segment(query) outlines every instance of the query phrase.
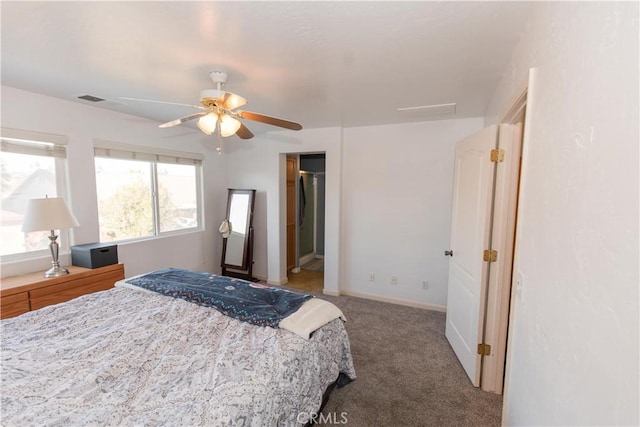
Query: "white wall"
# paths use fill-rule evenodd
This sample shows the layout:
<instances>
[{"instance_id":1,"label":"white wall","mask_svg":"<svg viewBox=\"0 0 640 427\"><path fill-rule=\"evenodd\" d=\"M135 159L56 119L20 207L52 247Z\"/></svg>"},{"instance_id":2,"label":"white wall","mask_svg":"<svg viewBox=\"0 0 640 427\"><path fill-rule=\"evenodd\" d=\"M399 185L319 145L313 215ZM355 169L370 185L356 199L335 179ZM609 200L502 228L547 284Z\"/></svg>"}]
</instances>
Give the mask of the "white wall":
<instances>
[{"instance_id":1,"label":"white wall","mask_svg":"<svg viewBox=\"0 0 640 427\"><path fill-rule=\"evenodd\" d=\"M516 267L524 279L521 288L513 299L503 420L504 425L639 425L639 329L638 306L639 292L638 197L639 193L638 28L638 3L580 2L536 3L530 23L487 112L486 124L495 123L507 107L531 66L536 68L533 92L530 96L527 129L530 137L525 142Z\"/></svg>"},{"instance_id":2,"label":"white wall","mask_svg":"<svg viewBox=\"0 0 640 427\"><path fill-rule=\"evenodd\" d=\"M224 143L223 154L227 167L224 192L229 188L240 189L256 189L253 223L254 231L254 255L253 276L267 281L267 185L265 181L267 163L267 147L268 141L263 141L259 136L254 139Z\"/></svg>"},{"instance_id":3,"label":"white wall","mask_svg":"<svg viewBox=\"0 0 640 427\"><path fill-rule=\"evenodd\" d=\"M3 86L2 95L3 108L2 126L69 136L68 163L71 208L82 226L73 230L73 242L77 244L97 241L99 236L93 155L93 139L204 153L205 232L119 244L119 256L128 276L170 266L218 272L220 263L221 240L217 228L225 213L227 188L255 188L257 192L254 221L255 234L254 275L275 284L286 283L286 228L285 154L325 152L326 156L326 196L325 289L327 293L352 293L442 309L446 303L447 260L441 253L448 248L454 142L482 127L482 118L347 129L333 128L303 130L299 132L273 132L248 141L229 139L224 141L222 157L215 154L214 143L198 131L187 128L158 129L155 122ZM46 257L30 263L4 264L1 271L4 276L46 269L50 260ZM391 287L387 283L391 275L398 275L398 286ZM378 275L374 284L367 281L370 271ZM422 290L421 280L429 280L430 290ZM400 203L407 208L406 215L399 217ZM67 255L60 258L64 263L70 263Z\"/></svg>"},{"instance_id":4,"label":"white wall","mask_svg":"<svg viewBox=\"0 0 640 427\"><path fill-rule=\"evenodd\" d=\"M455 142L481 128L484 120L477 118L343 129L335 128L305 130L297 133L276 133L251 140L227 145L225 155L228 166L228 186L234 188L256 188L258 196L254 221L256 231L255 276L266 277L271 284L284 283L286 279L285 262L285 230L284 153L326 152L326 213L325 292L351 294L440 309L446 305L447 260L442 253L449 245L453 158ZM398 286L389 286L390 275L398 276ZM430 290L422 290L422 280L429 281ZM369 273L376 273L376 283L368 281Z\"/></svg>"},{"instance_id":5,"label":"white wall","mask_svg":"<svg viewBox=\"0 0 640 427\"><path fill-rule=\"evenodd\" d=\"M306 129L295 133L289 132L275 132L259 136L249 141L241 141L225 146L225 159L227 163L228 177L227 183L229 188L252 188L257 190L258 196L254 218L256 245L254 256L254 273L257 277L264 278L271 284L286 284L286 188L285 159L287 153L326 153L326 167L325 224L326 228L334 231L326 233L325 246L325 292L337 294L340 287L340 227L342 136L340 128L322 128L320 129Z\"/></svg>"},{"instance_id":6,"label":"white wall","mask_svg":"<svg viewBox=\"0 0 640 427\"><path fill-rule=\"evenodd\" d=\"M203 163L205 223L208 227L205 231L118 245L119 261L125 264L126 275L130 276L170 266L213 272L219 271L221 244L216 225L224 218L226 204L225 183L226 168L223 159L215 154L215 143L198 131L183 127L171 129L158 129L156 122L98 108L2 86L1 97L2 104L1 125L6 127L68 136L67 157L70 208L81 225L72 231L72 244L79 244L99 241L97 202L93 153L93 140L98 139L144 146L154 146L181 151L200 153L206 155ZM50 265L50 256L29 262L2 263L2 277L47 269ZM71 263L69 253L60 256L63 265Z\"/></svg>"},{"instance_id":7,"label":"white wall","mask_svg":"<svg viewBox=\"0 0 640 427\"><path fill-rule=\"evenodd\" d=\"M343 220L342 227L344 235L342 292L354 295L374 295L403 303L444 310L446 306L449 259L443 253L449 248L455 143L483 127L483 119L477 118L344 129L343 183ZM397 286L390 285L391 276L397 276ZM428 291L422 288L422 281L428 281ZM375 274L375 282L368 281L371 273Z\"/></svg>"}]
</instances>

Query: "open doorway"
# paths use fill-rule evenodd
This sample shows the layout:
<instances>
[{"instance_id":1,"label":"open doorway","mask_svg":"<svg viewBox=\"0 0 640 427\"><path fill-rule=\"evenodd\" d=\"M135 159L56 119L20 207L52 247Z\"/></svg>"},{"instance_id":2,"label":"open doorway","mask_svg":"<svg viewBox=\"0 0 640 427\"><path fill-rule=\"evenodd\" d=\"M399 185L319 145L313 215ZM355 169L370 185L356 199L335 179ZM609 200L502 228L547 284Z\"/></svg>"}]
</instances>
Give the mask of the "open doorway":
<instances>
[{"instance_id":1,"label":"open doorway","mask_svg":"<svg viewBox=\"0 0 640 427\"><path fill-rule=\"evenodd\" d=\"M287 155L287 254L288 266L287 270L288 286L309 291L321 293L324 288L324 249L325 227L325 153ZM290 164L294 169L294 174L289 174Z\"/></svg>"}]
</instances>

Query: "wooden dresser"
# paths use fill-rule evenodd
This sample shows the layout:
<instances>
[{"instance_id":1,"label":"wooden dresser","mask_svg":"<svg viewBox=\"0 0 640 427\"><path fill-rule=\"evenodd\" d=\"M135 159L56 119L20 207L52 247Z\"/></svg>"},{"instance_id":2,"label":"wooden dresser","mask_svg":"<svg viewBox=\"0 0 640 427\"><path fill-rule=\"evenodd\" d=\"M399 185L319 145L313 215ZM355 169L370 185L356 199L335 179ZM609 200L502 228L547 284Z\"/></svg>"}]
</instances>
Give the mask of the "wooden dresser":
<instances>
[{"instance_id":1,"label":"wooden dresser","mask_svg":"<svg viewBox=\"0 0 640 427\"><path fill-rule=\"evenodd\" d=\"M4 319L16 316L26 312L62 302L87 294L112 288L116 281L124 279L124 264L116 264L93 269L71 266L67 267L70 274L54 278L43 278L44 272L31 273L26 275L7 277L0 280L0 318Z\"/></svg>"}]
</instances>

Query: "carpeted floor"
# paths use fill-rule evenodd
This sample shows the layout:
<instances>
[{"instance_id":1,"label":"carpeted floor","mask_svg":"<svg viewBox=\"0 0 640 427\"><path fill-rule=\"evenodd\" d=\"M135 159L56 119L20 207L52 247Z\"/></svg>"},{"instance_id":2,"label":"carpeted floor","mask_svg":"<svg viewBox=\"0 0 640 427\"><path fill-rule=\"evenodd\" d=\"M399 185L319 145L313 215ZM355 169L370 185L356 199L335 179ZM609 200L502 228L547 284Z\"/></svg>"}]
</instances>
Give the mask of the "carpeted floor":
<instances>
[{"instance_id":1,"label":"carpeted floor","mask_svg":"<svg viewBox=\"0 0 640 427\"><path fill-rule=\"evenodd\" d=\"M321 295L341 308L348 320L345 325L349 334L357 379L344 387L333 391L323 413L338 422L346 418L349 427L389 426L499 426L501 421L502 396L482 391L473 387L455 356L444 335L445 321L444 313L345 296L337 297Z\"/></svg>"}]
</instances>

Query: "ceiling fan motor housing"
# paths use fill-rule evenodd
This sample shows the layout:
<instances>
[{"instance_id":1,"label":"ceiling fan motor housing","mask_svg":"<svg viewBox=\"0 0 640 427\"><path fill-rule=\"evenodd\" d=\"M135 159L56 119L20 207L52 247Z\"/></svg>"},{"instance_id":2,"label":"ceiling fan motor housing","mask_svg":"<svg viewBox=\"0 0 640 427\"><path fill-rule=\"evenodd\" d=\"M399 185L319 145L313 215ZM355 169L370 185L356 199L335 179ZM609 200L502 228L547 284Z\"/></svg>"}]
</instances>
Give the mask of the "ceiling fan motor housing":
<instances>
[{"instance_id":1,"label":"ceiling fan motor housing","mask_svg":"<svg viewBox=\"0 0 640 427\"><path fill-rule=\"evenodd\" d=\"M219 89L207 89L200 92L200 97L201 103L206 106L210 106L220 99L224 96L225 92Z\"/></svg>"},{"instance_id":2,"label":"ceiling fan motor housing","mask_svg":"<svg viewBox=\"0 0 640 427\"><path fill-rule=\"evenodd\" d=\"M216 85L216 89L208 89L200 91L200 99L202 104L206 106L210 107L217 104L216 102L224 97L225 93L222 89L222 86L226 83L227 79L227 75L225 72L214 70L209 73L210 77L215 85Z\"/></svg>"}]
</instances>

